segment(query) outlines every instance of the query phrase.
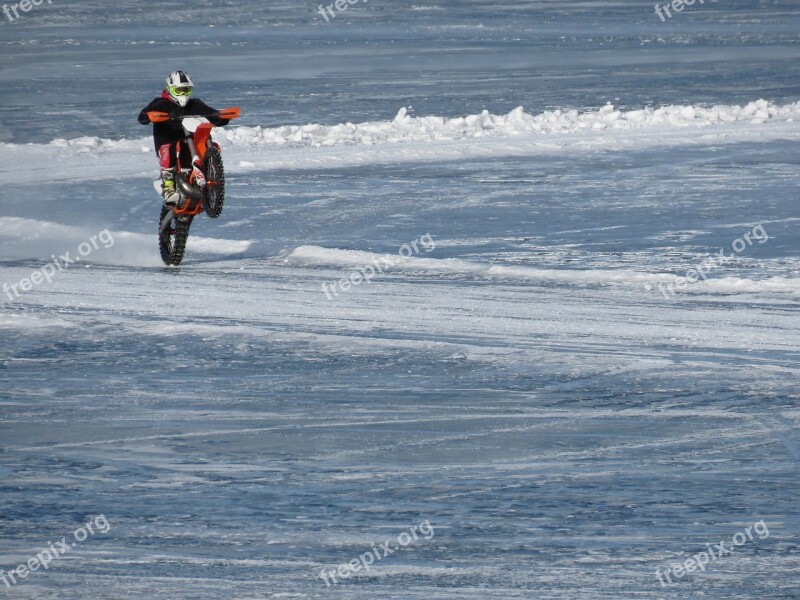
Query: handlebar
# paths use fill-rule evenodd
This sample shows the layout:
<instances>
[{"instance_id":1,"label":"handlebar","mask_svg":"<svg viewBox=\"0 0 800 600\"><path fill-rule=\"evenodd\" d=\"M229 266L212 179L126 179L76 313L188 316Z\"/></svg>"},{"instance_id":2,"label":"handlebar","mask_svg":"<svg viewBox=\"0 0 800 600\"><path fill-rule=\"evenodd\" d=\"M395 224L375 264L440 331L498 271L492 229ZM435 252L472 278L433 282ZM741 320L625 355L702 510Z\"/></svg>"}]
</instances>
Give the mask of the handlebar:
<instances>
[{"instance_id":1,"label":"handlebar","mask_svg":"<svg viewBox=\"0 0 800 600\"><path fill-rule=\"evenodd\" d=\"M238 107L233 107L229 108L223 109L207 115L192 115L172 116L168 113L159 111L151 111L147 113L149 120L153 123L159 123L169 121L177 121L189 118L197 118L216 117L228 120L232 120L238 118L241 112Z\"/></svg>"}]
</instances>

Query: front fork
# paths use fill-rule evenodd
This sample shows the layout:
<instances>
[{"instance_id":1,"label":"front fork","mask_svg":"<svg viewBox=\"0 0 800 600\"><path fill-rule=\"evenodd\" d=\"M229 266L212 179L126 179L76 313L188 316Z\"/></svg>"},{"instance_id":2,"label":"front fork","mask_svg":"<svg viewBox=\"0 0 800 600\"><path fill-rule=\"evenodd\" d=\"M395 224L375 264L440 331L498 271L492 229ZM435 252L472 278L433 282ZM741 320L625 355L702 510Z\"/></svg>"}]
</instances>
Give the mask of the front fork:
<instances>
[{"instance_id":1,"label":"front fork","mask_svg":"<svg viewBox=\"0 0 800 600\"><path fill-rule=\"evenodd\" d=\"M198 182L198 187L202 189L206 184L205 175L202 171L202 163L195 143L193 137L188 137L186 141L192 155L193 179ZM208 143L211 143L210 136Z\"/></svg>"}]
</instances>

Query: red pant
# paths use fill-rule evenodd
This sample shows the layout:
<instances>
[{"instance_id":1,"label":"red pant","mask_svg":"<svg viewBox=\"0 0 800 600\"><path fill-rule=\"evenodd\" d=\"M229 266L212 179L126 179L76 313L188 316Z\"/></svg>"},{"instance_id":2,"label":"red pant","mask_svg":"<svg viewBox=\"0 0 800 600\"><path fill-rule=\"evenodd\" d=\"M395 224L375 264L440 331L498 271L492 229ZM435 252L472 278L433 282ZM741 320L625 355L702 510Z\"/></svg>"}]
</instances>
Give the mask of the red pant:
<instances>
[{"instance_id":1,"label":"red pant","mask_svg":"<svg viewBox=\"0 0 800 600\"><path fill-rule=\"evenodd\" d=\"M161 146L157 151L160 167L163 169L170 169L175 167L177 155L177 142L172 142ZM189 152L184 149L181 156L181 166L184 168L191 168L191 157Z\"/></svg>"}]
</instances>

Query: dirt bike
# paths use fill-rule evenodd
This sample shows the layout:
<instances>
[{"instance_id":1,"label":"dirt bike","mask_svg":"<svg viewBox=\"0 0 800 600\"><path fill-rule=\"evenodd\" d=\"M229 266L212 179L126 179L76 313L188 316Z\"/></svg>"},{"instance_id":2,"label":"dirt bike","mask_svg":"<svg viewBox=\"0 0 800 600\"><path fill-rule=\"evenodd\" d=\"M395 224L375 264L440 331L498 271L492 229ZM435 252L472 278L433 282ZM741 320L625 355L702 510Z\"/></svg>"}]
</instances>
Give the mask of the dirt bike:
<instances>
[{"instance_id":1,"label":"dirt bike","mask_svg":"<svg viewBox=\"0 0 800 600\"><path fill-rule=\"evenodd\" d=\"M181 121L184 131L184 140L178 143L175 179L176 188L179 198L175 204L162 206L158 229L161 258L166 265L177 266L182 262L191 224L195 216L204 212L211 218L218 218L222 212L225 198L225 178L220 146L211 139L211 131L214 127L204 116L194 115L172 117L167 113L153 111L147 114L153 123L175 120ZM211 116L231 120L240 117L240 109L234 107L221 110ZM181 151L189 153L190 161L181 160ZM182 166L188 162L194 166L190 168ZM160 193L159 182L155 182Z\"/></svg>"}]
</instances>

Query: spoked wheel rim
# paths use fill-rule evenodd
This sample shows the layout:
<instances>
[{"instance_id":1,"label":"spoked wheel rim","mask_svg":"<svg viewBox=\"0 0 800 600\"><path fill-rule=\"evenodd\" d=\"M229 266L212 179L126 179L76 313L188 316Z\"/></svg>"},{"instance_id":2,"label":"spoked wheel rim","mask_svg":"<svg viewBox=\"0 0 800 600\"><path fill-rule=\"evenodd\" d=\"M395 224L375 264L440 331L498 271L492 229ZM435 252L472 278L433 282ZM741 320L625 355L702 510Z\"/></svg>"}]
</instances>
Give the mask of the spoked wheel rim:
<instances>
[{"instance_id":1,"label":"spoked wheel rim","mask_svg":"<svg viewBox=\"0 0 800 600\"><path fill-rule=\"evenodd\" d=\"M203 196L203 208L210 218L217 218L221 214L224 204L225 180L224 169L219 151L215 146L208 150L205 160L205 165L206 185Z\"/></svg>"}]
</instances>

